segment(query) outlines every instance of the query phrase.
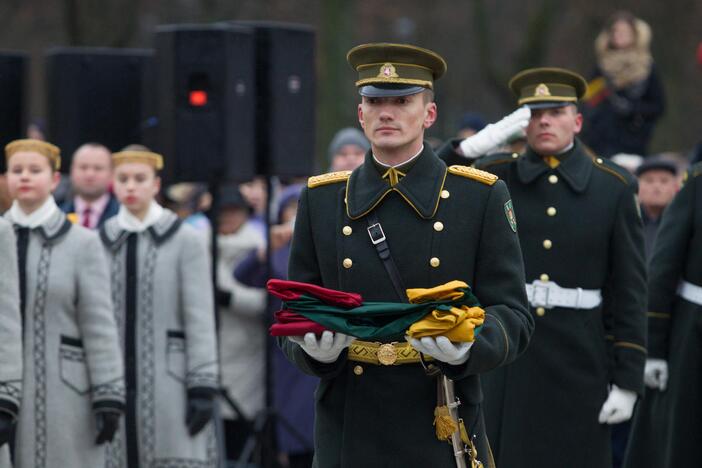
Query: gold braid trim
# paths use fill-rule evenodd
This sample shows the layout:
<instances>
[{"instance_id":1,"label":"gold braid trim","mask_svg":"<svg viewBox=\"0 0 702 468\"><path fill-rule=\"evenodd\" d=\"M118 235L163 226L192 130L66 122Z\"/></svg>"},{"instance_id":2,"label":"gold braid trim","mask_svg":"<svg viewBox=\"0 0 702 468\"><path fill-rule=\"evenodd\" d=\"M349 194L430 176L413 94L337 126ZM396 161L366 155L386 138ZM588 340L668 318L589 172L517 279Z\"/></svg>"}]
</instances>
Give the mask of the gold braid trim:
<instances>
[{"instance_id":1,"label":"gold braid trim","mask_svg":"<svg viewBox=\"0 0 702 468\"><path fill-rule=\"evenodd\" d=\"M613 346L621 347L626 348L633 349L641 352L645 354L647 354L647 352L646 348L640 345L633 343L624 341L614 342Z\"/></svg>"},{"instance_id":2,"label":"gold braid trim","mask_svg":"<svg viewBox=\"0 0 702 468\"><path fill-rule=\"evenodd\" d=\"M339 171L335 172L327 173L315 176L309 177L307 184L308 188L312 188L344 181L347 181L353 171Z\"/></svg>"},{"instance_id":3,"label":"gold braid trim","mask_svg":"<svg viewBox=\"0 0 702 468\"><path fill-rule=\"evenodd\" d=\"M667 313L651 312L647 312L647 316L651 318L665 319L669 319L671 318L671 314Z\"/></svg>"},{"instance_id":4,"label":"gold braid trim","mask_svg":"<svg viewBox=\"0 0 702 468\"><path fill-rule=\"evenodd\" d=\"M604 165L600 158L598 158L593 160L593 162L594 166L602 170L611 174L617 178L623 183L628 186L628 182L624 176L620 174L616 171Z\"/></svg>"},{"instance_id":5,"label":"gold braid trim","mask_svg":"<svg viewBox=\"0 0 702 468\"><path fill-rule=\"evenodd\" d=\"M492 185L498 180L498 176L494 175L494 174L471 167L459 165L453 165L448 168L448 172L452 174L475 180L488 185Z\"/></svg>"}]
</instances>

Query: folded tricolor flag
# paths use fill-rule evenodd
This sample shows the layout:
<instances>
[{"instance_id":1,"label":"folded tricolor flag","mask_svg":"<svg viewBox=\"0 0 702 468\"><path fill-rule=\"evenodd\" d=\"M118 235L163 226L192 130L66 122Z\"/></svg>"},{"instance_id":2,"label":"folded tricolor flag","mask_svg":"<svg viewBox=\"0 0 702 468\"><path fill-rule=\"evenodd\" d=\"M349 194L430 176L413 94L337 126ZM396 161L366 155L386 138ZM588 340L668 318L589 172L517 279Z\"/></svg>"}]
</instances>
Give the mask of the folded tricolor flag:
<instances>
[{"instance_id":1,"label":"folded tricolor flag","mask_svg":"<svg viewBox=\"0 0 702 468\"><path fill-rule=\"evenodd\" d=\"M377 341L400 340L406 334L415 338L443 335L454 341L473 341L483 323L484 311L466 283L459 281L453 281L430 289L407 289L409 303L383 302L363 302L361 295L329 289L310 284L291 281L272 279L267 284L269 292L283 301L282 310L276 313L277 323L273 324L270 331L273 336L286 336L303 335L309 331L318 334L325 329L347 334L362 340Z\"/></svg>"}]
</instances>

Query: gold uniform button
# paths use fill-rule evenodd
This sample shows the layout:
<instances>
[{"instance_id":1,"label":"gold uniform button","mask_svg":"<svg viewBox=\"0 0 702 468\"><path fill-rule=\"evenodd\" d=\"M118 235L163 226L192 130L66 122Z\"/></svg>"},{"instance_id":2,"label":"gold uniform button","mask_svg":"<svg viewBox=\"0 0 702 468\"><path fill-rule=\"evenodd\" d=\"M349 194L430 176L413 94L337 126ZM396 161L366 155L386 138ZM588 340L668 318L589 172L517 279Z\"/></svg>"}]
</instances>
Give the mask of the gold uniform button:
<instances>
[{"instance_id":1,"label":"gold uniform button","mask_svg":"<svg viewBox=\"0 0 702 468\"><path fill-rule=\"evenodd\" d=\"M436 257L432 257L430 260L430 264L431 266L436 268L437 267L440 265L440 259Z\"/></svg>"},{"instance_id":2,"label":"gold uniform button","mask_svg":"<svg viewBox=\"0 0 702 468\"><path fill-rule=\"evenodd\" d=\"M536 312L537 316L542 317L545 315L545 309L542 307L538 307L536 310ZM361 366L356 366L359 367Z\"/></svg>"},{"instance_id":3,"label":"gold uniform button","mask_svg":"<svg viewBox=\"0 0 702 468\"><path fill-rule=\"evenodd\" d=\"M349 258L345 258L342 263L344 268L348 269L352 267L353 263L353 261Z\"/></svg>"},{"instance_id":4,"label":"gold uniform button","mask_svg":"<svg viewBox=\"0 0 702 468\"><path fill-rule=\"evenodd\" d=\"M548 250L549 249L551 249L553 244L552 245L552 241L548 239L545 239L543 242L543 247Z\"/></svg>"},{"instance_id":5,"label":"gold uniform button","mask_svg":"<svg viewBox=\"0 0 702 468\"><path fill-rule=\"evenodd\" d=\"M351 235L353 231L351 227L349 226L344 226L342 230L343 234L347 236Z\"/></svg>"},{"instance_id":6,"label":"gold uniform button","mask_svg":"<svg viewBox=\"0 0 702 468\"><path fill-rule=\"evenodd\" d=\"M548 216L555 216L557 213L557 211L555 207L548 207L546 211Z\"/></svg>"},{"instance_id":7,"label":"gold uniform button","mask_svg":"<svg viewBox=\"0 0 702 468\"><path fill-rule=\"evenodd\" d=\"M540 275L540 281L544 282L548 282L550 279L549 275L544 273Z\"/></svg>"},{"instance_id":8,"label":"gold uniform button","mask_svg":"<svg viewBox=\"0 0 702 468\"><path fill-rule=\"evenodd\" d=\"M433 227L435 231L439 232L443 230L444 228L444 226L442 222L437 221L437 222L434 223Z\"/></svg>"},{"instance_id":9,"label":"gold uniform button","mask_svg":"<svg viewBox=\"0 0 702 468\"><path fill-rule=\"evenodd\" d=\"M442 190L440 195L442 199L448 199L450 196L450 194L448 190Z\"/></svg>"},{"instance_id":10,"label":"gold uniform button","mask_svg":"<svg viewBox=\"0 0 702 468\"><path fill-rule=\"evenodd\" d=\"M549 183L554 184L556 184L558 181L558 176L557 176L554 174L553 174L548 177L548 179Z\"/></svg>"},{"instance_id":11,"label":"gold uniform button","mask_svg":"<svg viewBox=\"0 0 702 468\"><path fill-rule=\"evenodd\" d=\"M362 375L364 371L362 366L358 365L355 365L353 369L354 374L358 376Z\"/></svg>"},{"instance_id":12,"label":"gold uniform button","mask_svg":"<svg viewBox=\"0 0 702 468\"><path fill-rule=\"evenodd\" d=\"M603 162L604 161L600 158L597 158L596 161L598 164L602 164Z\"/></svg>"},{"instance_id":13,"label":"gold uniform button","mask_svg":"<svg viewBox=\"0 0 702 468\"><path fill-rule=\"evenodd\" d=\"M519 154L515 152L516 153L512 153L512 158L516 159L517 158L519 157Z\"/></svg>"}]
</instances>

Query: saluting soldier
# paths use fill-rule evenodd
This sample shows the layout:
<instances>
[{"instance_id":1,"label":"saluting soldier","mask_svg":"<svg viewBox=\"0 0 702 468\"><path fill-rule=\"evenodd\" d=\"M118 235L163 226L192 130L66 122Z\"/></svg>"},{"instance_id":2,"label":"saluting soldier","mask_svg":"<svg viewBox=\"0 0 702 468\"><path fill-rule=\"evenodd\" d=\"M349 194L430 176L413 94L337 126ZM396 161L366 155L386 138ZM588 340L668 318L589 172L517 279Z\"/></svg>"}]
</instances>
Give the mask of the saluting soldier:
<instances>
[{"instance_id":1,"label":"saluting soldier","mask_svg":"<svg viewBox=\"0 0 702 468\"><path fill-rule=\"evenodd\" d=\"M59 183L60 149L44 140L14 140L5 147L9 190L14 202L5 217L15 227L19 276L20 310L23 322L23 378L21 388L16 381L6 382L1 391L21 401L16 437L14 467L19 468L40 468L59 467L92 468L104 466L106 448L101 445L113 438L124 408L125 396L122 361L117 329L111 307L107 263L97 235L84 227L72 224L57 206L51 193ZM1 400L5 411L12 409L6 397Z\"/></svg>"},{"instance_id":2,"label":"saluting soldier","mask_svg":"<svg viewBox=\"0 0 702 468\"><path fill-rule=\"evenodd\" d=\"M528 148L524 154L494 154L478 160L475 166L496 174L506 182L512 194L526 270L526 288L536 326L530 347L516 363L486 375L483 384L487 427L498 467L611 467L610 425L630 419L637 396L643 389L643 370L645 358L645 273L642 226L636 202L636 182L625 170L590 153L576 137L582 127L582 117L575 105L585 92L587 82L576 73L556 68L537 68L519 72L509 83L522 108L483 132L494 134L473 136L481 146L483 140L494 143L520 125L526 126ZM471 154L477 145L469 138L457 146L462 154Z\"/></svg>"},{"instance_id":3,"label":"saluting soldier","mask_svg":"<svg viewBox=\"0 0 702 468\"><path fill-rule=\"evenodd\" d=\"M645 370L645 383L650 389L637 411L624 466L633 468L653 466L670 467L695 466L699 464L699 447L702 442L700 390L702 386L702 340L699 333L702 328L702 213L702 163L697 163L686 173L684 185L663 214L649 268L648 298L649 354Z\"/></svg>"},{"instance_id":4,"label":"saluting soldier","mask_svg":"<svg viewBox=\"0 0 702 468\"><path fill-rule=\"evenodd\" d=\"M285 354L303 371L322 378L316 393L315 467L456 467L453 447L437 439L432 419L437 400L436 381L425 374L418 351L435 360L442 372L455 381L460 413L477 453L475 461L493 467L481 415L479 374L514 360L525 349L533 329L533 318L527 313L522 260L508 190L494 175L462 166L448 168L423 141L424 131L434 123L438 112L433 97L433 83L447 70L444 60L435 52L410 45L380 43L355 46L346 57L360 77L356 83L361 97L357 118L372 145L362 165L352 172L331 173L310 178L302 194L294 232L289 271L289 279L361 294L365 301L407 302L407 297L397 283L412 287L431 287L459 278L468 283L486 311L485 325L474 343L453 343L444 336L416 341L418 350L405 343L378 343L357 341L346 351L353 338L326 330L318 339L313 333L280 341ZM378 246L394 260L396 277L387 272L389 257L379 257Z\"/></svg>"},{"instance_id":5,"label":"saluting soldier","mask_svg":"<svg viewBox=\"0 0 702 468\"><path fill-rule=\"evenodd\" d=\"M124 428L111 446L108 466L135 468L146 467L187 467L210 468L218 466L213 426L214 398L219 388L219 372L213 308L213 293L207 249L204 241L192 227L182 223L174 213L160 206L154 199L160 188L158 172L163 166L163 157L139 145L132 145L112 155L115 193L121 204L118 213L104 224L99 232L110 263L114 310L121 333L126 366L127 395Z\"/></svg>"}]
</instances>

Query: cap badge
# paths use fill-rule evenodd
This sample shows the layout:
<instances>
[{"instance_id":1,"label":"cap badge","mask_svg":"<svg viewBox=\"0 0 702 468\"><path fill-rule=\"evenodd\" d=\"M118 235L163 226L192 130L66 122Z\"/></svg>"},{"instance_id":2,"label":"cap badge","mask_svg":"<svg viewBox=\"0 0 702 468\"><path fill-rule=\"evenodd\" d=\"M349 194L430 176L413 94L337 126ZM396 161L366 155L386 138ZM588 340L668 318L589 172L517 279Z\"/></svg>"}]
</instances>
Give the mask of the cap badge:
<instances>
[{"instance_id":1,"label":"cap badge","mask_svg":"<svg viewBox=\"0 0 702 468\"><path fill-rule=\"evenodd\" d=\"M534 94L534 96L551 96L551 94L549 89L543 82L536 87Z\"/></svg>"},{"instance_id":2,"label":"cap badge","mask_svg":"<svg viewBox=\"0 0 702 468\"><path fill-rule=\"evenodd\" d=\"M390 63L384 63L380 68L380 69L379 73L377 77L380 78L399 78L399 76L396 72L396 70L394 66Z\"/></svg>"}]
</instances>

